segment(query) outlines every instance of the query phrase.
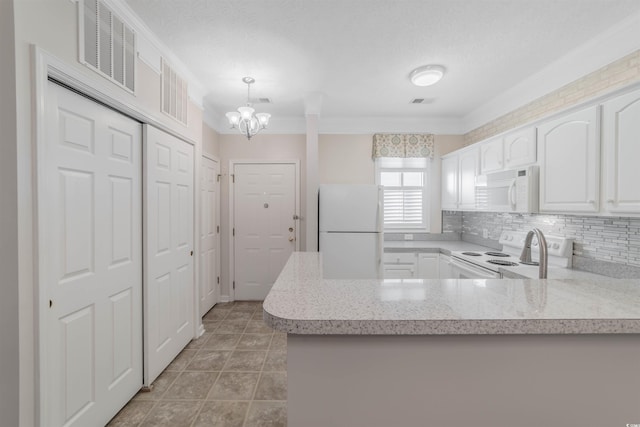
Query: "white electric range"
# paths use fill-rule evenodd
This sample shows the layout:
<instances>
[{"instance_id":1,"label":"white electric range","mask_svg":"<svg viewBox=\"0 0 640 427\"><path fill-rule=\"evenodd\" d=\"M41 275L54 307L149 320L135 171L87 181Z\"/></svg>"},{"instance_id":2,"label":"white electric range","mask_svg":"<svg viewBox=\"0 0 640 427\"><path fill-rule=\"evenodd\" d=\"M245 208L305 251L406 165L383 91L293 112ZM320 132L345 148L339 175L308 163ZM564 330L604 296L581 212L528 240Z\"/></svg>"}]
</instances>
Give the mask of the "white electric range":
<instances>
[{"instance_id":1,"label":"white electric range","mask_svg":"<svg viewBox=\"0 0 640 427\"><path fill-rule=\"evenodd\" d=\"M471 279L484 278L502 278L501 268L508 269L517 273L518 268L521 264L520 258L527 232L503 231L498 242L502 245L502 250L494 250L482 252L476 251L452 251L451 264L454 278L467 278ZM547 243L548 267L570 268L573 251L573 240L561 236L545 235ZM531 247L532 254L531 259L536 262L539 258L538 240L534 237Z\"/></svg>"}]
</instances>

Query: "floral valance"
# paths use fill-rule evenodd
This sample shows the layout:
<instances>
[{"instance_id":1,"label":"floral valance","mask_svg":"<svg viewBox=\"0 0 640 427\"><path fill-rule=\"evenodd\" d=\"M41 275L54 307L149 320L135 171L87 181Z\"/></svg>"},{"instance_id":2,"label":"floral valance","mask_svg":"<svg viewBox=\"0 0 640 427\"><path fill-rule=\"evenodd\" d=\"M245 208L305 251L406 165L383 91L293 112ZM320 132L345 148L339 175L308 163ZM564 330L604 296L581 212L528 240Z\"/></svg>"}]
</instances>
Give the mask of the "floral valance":
<instances>
[{"instance_id":1,"label":"floral valance","mask_svg":"<svg viewBox=\"0 0 640 427\"><path fill-rule=\"evenodd\" d=\"M374 134L373 139L373 158L386 157L417 158L417 157L426 158L433 158L434 134Z\"/></svg>"}]
</instances>

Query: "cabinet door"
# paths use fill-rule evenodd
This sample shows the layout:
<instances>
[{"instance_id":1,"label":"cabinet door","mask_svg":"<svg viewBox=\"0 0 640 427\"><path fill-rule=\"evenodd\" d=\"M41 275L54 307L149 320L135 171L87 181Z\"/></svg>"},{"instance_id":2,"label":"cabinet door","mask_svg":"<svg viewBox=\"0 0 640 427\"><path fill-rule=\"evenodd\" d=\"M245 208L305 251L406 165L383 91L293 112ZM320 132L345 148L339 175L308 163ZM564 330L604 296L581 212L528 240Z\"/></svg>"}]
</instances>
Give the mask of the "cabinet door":
<instances>
[{"instance_id":1,"label":"cabinet door","mask_svg":"<svg viewBox=\"0 0 640 427\"><path fill-rule=\"evenodd\" d=\"M452 257L440 254L438 261L438 270L440 279L446 279L453 278L453 274L452 269L450 263L451 258Z\"/></svg>"},{"instance_id":2,"label":"cabinet door","mask_svg":"<svg viewBox=\"0 0 640 427\"><path fill-rule=\"evenodd\" d=\"M383 257L384 261L384 278L386 279L417 278L416 253L385 253Z\"/></svg>"},{"instance_id":3,"label":"cabinet door","mask_svg":"<svg viewBox=\"0 0 640 427\"><path fill-rule=\"evenodd\" d=\"M438 253L418 253L418 277L422 279L439 279L438 266Z\"/></svg>"},{"instance_id":4,"label":"cabinet door","mask_svg":"<svg viewBox=\"0 0 640 427\"><path fill-rule=\"evenodd\" d=\"M532 164L536 162L536 142L535 127L531 127L510 133L504 136L504 145L505 167L509 169L520 166Z\"/></svg>"},{"instance_id":5,"label":"cabinet door","mask_svg":"<svg viewBox=\"0 0 640 427\"><path fill-rule=\"evenodd\" d=\"M475 147L464 151L459 154L459 178L460 182L459 189L459 207L462 209L472 210L476 208L476 176L478 175L479 167L479 151L477 147Z\"/></svg>"},{"instance_id":6,"label":"cabinet door","mask_svg":"<svg viewBox=\"0 0 640 427\"><path fill-rule=\"evenodd\" d=\"M604 209L612 213L640 213L640 170L637 163L640 157L640 89L613 99L603 104L603 134L604 198Z\"/></svg>"},{"instance_id":7,"label":"cabinet door","mask_svg":"<svg viewBox=\"0 0 640 427\"><path fill-rule=\"evenodd\" d=\"M441 194L441 209L446 210L458 210L458 155L452 155L442 159L441 167L442 171L442 181L441 185L442 189Z\"/></svg>"},{"instance_id":8,"label":"cabinet door","mask_svg":"<svg viewBox=\"0 0 640 427\"><path fill-rule=\"evenodd\" d=\"M541 124L538 128L538 136L540 167L540 212L556 212L560 211L577 212L598 212L599 182L599 151L598 106L593 106Z\"/></svg>"},{"instance_id":9,"label":"cabinet door","mask_svg":"<svg viewBox=\"0 0 640 427\"><path fill-rule=\"evenodd\" d=\"M497 139L490 140L480 145L480 173L484 174L497 171L502 170L504 166L503 140L499 138Z\"/></svg>"}]
</instances>

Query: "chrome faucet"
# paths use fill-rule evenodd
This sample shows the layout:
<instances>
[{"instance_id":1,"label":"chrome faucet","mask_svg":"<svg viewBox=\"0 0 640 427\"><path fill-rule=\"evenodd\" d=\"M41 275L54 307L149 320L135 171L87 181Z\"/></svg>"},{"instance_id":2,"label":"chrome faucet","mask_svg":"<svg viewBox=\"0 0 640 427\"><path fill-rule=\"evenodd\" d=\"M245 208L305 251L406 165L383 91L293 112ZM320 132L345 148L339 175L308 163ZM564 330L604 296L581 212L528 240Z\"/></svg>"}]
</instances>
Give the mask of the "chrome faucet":
<instances>
[{"instance_id":1,"label":"chrome faucet","mask_svg":"<svg viewBox=\"0 0 640 427\"><path fill-rule=\"evenodd\" d=\"M548 260L547 245L545 237L540 229L534 228L533 230L529 231L526 237L522 253L520 257L521 264L534 265L539 265L539 279L547 279L547 268ZM539 253L539 262L533 262L531 259L531 245L534 234L536 235L538 241Z\"/></svg>"}]
</instances>

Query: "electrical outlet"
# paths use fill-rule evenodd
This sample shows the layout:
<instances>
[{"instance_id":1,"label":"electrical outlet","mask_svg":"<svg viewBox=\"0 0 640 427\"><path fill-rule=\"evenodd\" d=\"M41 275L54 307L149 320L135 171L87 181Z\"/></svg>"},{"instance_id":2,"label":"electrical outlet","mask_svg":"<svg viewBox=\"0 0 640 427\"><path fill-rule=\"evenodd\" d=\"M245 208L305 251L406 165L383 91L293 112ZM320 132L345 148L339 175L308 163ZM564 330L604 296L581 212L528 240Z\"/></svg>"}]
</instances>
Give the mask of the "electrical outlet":
<instances>
[{"instance_id":1,"label":"electrical outlet","mask_svg":"<svg viewBox=\"0 0 640 427\"><path fill-rule=\"evenodd\" d=\"M488 229L484 228L482 230L482 237L486 239L488 238Z\"/></svg>"},{"instance_id":2,"label":"electrical outlet","mask_svg":"<svg viewBox=\"0 0 640 427\"><path fill-rule=\"evenodd\" d=\"M413 234L404 234L404 239L405 241L410 240L408 241L413 240Z\"/></svg>"}]
</instances>

